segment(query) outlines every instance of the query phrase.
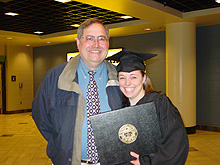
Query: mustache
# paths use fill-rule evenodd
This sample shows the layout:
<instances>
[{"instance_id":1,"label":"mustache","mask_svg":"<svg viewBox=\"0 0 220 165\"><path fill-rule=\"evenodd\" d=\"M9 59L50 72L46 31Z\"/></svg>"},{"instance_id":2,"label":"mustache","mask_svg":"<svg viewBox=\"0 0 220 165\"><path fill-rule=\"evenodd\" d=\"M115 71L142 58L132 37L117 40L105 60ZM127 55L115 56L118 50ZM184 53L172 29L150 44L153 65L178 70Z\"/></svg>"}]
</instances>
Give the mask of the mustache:
<instances>
[{"instance_id":1,"label":"mustache","mask_svg":"<svg viewBox=\"0 0 220 165\"><path fill-rule=\"evenodd\" d=\"M96 48L92 47L88 47L87 50L90 51L103 51L105 49L98 47L94 47Z\"/></svg>"}]
</instances>

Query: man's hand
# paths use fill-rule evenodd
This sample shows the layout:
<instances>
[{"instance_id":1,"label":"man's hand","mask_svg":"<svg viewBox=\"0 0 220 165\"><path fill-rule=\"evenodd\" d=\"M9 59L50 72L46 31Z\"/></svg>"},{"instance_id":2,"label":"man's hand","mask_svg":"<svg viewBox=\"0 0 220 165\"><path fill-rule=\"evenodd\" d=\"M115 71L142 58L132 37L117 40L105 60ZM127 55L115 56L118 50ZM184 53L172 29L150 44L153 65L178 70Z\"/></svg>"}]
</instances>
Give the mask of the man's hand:
<instances>
[{"instance_id":1,"label":"man's hand","mask_svg":"<svg viewBox=\"0 0 220 165\"><path fill-rule=\"evenodd\" d=\"M137 159L129 162L133 164L136 165L140 165L139 159L139 155L134 152L130 152L130 155L136 158Z\"/></svg>"}]
</instances>

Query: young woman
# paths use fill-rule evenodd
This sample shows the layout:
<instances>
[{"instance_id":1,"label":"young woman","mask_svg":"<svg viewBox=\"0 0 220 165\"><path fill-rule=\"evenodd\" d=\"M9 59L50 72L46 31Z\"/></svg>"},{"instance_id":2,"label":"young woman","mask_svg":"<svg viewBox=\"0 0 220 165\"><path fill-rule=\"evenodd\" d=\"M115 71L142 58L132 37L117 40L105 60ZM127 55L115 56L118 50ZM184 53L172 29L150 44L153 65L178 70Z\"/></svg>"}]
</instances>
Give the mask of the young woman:
<instances>
[{"instance_id":1,"label":"young woman","mask_svg":"<svg viewBox=\"0 0 220 165\"><path fill-rule=\"evenodd\" d=\"M118 73L119 85L121 90L125 96L126 100L124 100L124 106L133 106L151 102L155 103L158 118L162 137L162 140L156 144L157 152L155 153L139 155L138 153L130 152L131 156L135 157L137 159L130 162L135 165L184 165L188 155L189 145L188 139L184 125L179 112L166 95L161 95L160 93L153 90L150 80L145 72L145 66L142 59L138 56L131 54L126 54L120 58L120 62L117 68Z\"/></svg>"}]
</instances>

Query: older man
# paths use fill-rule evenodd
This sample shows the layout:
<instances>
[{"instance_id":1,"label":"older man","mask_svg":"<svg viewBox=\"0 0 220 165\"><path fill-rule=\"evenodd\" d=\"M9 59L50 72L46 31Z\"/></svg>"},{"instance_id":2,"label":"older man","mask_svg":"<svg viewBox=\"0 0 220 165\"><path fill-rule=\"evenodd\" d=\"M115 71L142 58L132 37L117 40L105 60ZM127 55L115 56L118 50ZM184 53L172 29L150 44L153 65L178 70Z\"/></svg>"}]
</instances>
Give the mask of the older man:
<instances>
[{"instance_id":1,"label":"older man","mask_svg":"<svg viewBox=\"0 0 220 165\"><path fill-rule=\"evenodd\" d=\"M115 109L121 108L122 98L122 94L118 86L117 73L115 67L111 64L104 60L107 56L109 45L109 33L107 27L104 26L100 20L93 18L83 22L78 29L77 46L79 50L79 56L71 59L69 63L65 63L57 66L50 70L45 76L37 92L32 105L33 118L38 128L44 137L48 141L47 150L47 154L55 165L64 165L73 164L79 165L85 163L94 164L98 163L98 157L91 131L89 117L98 113L108 111ZM92 96L95 92L96 96Z\"/></svg>"}]
</instances>

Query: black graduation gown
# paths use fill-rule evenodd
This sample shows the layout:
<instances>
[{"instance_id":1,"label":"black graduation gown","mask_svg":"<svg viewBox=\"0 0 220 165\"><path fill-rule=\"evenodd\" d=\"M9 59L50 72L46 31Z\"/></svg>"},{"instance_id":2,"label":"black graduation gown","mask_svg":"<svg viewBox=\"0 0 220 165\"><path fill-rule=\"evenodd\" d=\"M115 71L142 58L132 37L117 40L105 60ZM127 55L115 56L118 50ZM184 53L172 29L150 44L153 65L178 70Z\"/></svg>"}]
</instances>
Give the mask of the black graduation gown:
<instances>
[{"instance_id":1,"label":"black graduation gown","mask_svg":"<svg viewBox=\"0 0 220 165\"><path fill-rule=\"evenodd\" d=\"M148 154L144 155L140 155L139 160L141 165L184 165L186 161L188 155L189 147L189 143L187 134L182 119L178 110L172 103L169 98L165 95L161 95L155 92L151 93L152 94L147 93L136 105L138 105L150 102L154 102L156 106L156 109L159 121L160 128L161 130L162 140L156 144L157 146L157 152L155 153ZM129 102L127 102L125 106L129 106Z\"/></svg>"}]
</instances>

